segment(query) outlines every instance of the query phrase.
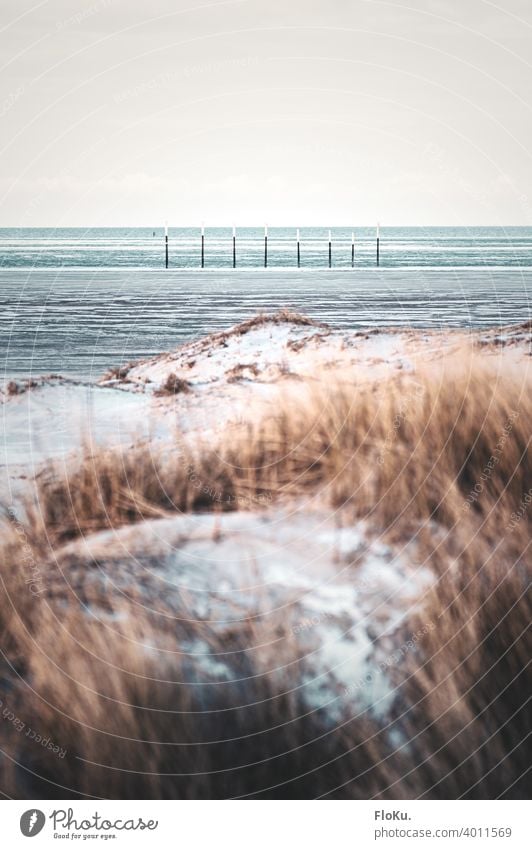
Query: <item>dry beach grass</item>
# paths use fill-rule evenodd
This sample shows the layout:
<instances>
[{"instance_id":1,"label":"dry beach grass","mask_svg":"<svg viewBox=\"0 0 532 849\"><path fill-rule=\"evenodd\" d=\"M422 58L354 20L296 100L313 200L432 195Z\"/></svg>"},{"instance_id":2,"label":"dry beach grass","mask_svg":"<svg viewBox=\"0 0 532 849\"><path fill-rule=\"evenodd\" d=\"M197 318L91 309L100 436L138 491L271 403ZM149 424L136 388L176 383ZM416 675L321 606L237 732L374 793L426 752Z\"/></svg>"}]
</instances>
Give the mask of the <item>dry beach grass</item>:
<instances>
[{"instance_id":1,"label":"dry beach grass","mask_svg":"<svg viewBox=\"0 0 532 849\"><path fill-rule=\"evenodd\" d=\"M435 520L449 527L468 514L490 517L496 508L497 522L506 522L519 504L531 478L531 465L529 423L532 419L531 380L505 374L503 378L479 357L463 351L440 366L370 385L356 383L356 375L309 383L279 394L269 415L246 423L215 444L180 440L171 454L148 443L131 450L86 452L78 464L51 468L37 479L37 505L27 507L31 532L36 541L43 535L55 541L176 511L256 507L264 497L313 497L350 511L354 516L371 518L378 529L388 531L411 520Z\"/></svg>"},{"instance_id":2,"label":"dry beach grass","mask_svg":"<svg viewBox=\"0 0 532 849\"><path fill-rule=\"evenodd\" d=\"M38 723L41 738L59 742L68 754L60 758L47 746L38 746L7 717L0 725L3 793L20 798L74 795L132 798L305 797L455 798L518 797L524 795L530 715L527 709L530 616L527 495L532 485L530 438L532 379L523 371L499 373L497 364L466 348L441 362L376 383L358 382L355 371L282 387L268 414L221 435L216 443L178 439L172 453L148 443L129 450L88 450L76 462L48 467L36 481L36 497L25 505L23 521L7 520L2 548L0 627L3 657L4 705L26 727ZM341 525L363 520L377 538L408 549L409 555L434 572L437 581L397 635L398 643L428 622L435 623L418 650L409 652L391 671L398 694L385 728L364 712L330 727L319 712L310 712L290 683L297 674L298 646L293 634L283 635L277 675L251 674L247 652L256 625L251 619L233 627L230 646L208 623L157 615L127 598L106 610L106 588L73 571L66 577L56 551L98 531L188 512L263 511L271 504L304 502L310 510L325 507ZM216 654L237 653L240 676L234 684L197 686L197 670L175 649L200 637ZM35 594L28 591L28 568L33 568Z\"/></svg>"}]
</instances>

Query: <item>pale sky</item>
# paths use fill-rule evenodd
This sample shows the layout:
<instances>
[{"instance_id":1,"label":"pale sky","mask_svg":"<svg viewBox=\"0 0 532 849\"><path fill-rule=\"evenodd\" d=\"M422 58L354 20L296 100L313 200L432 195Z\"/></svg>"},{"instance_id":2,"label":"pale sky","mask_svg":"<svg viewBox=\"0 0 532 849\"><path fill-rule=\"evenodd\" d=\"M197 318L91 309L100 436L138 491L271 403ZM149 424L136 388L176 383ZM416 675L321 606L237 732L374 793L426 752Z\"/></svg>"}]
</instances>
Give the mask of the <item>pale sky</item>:
<instances>
[{"instance_id":1,"label":"pale sky","mask_svg":"<svg viewBox=\"0 0 532 849\"><path fill-rule=\"evenodd\" d=\"M167 218L172 225L292 225L353 226L381 221L383 225L532 224L532 3L528 0L505 0L500 4L483 0L283 0L44 0L2 0L0 28L0 226L160 226Z\"/></svg>"}]
</instances>

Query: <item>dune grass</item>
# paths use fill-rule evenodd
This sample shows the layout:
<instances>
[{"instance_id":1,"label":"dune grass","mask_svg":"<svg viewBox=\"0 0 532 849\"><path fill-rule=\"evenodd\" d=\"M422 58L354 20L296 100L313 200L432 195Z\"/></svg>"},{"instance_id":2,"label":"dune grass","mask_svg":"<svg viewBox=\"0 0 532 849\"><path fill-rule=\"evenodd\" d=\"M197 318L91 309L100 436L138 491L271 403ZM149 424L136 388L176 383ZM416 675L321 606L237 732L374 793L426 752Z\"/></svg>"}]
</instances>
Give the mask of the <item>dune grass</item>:
<instances>
[{"instance_id":1,"label":"dune grass","mask_svg":"<svg viewBox=\"0 0 532 849\"><path fill-rule=\"evenodd\" d=\"M532 463L529 448L532 402L531 379L497 375L493 368L468 352L424 371L370 385L343 378L305 383L278 393L269 414L233 429L215 444L178 440L174 452L149 444L126 450L86 452L78 463L52 466L38 477L35 507L28 505L31 529L43 531L56 543L83 534L180 511L243 508L255 509L262 500L309 497L348 511L354 516L370 518L378 530L400 529L409 521L435 521L450 527L466 514L490 516L496 507L500 522L517 509L532 477Z\"/></svg>"},{"instance_id":2,"label":"dune grass","mask_svg":"<svg viewBox=\"0 0 532 849\"><path fill-rule=\"evenodd\" d=\"M530 719L526 709L530 639L529 558L530 517L523 505L532 482L529 442L532 417L532 381L524 375L498 375L496 359L491 366L468 350L438 366L373 385L359 384L355 374L301 384L280 394L268 416L221 436L218 444L191 444L179 439L172 453L144 445L131 450L86 452L77 463L51 467L36 480L36 499L26 505L24 524L8 523L2 545L0 631L3 659L3 704L22 722L67 750L64 758L36 744L5 717L0 725L0 742L5 753L0 788L11 797L36 798L93 795L114 798L211 798L241 796L300 798L328 795L340 798L487 798L524 796ZM289 690L292 679L250 674L246 652L254 625L244 623L233 639L242 664L242 681L233 685L198 687L178 647L198 635L218 653L228 650L206 623L181 623L140 613L124 603L114 614L112 641L106 621L71 603L53 554L66 541L97 531L184 511L262 509L264 504L293 499L328 506L348 521L365 517L376 534L404 544L415 539L415 556L435 570L440 579L422 609L411 615L407 631L428 620L437 623L420 652L411 652L395 671L399 695L392 718L399 740L364 715L331 730ZM35 573L45 576L45 593L27 591L28 557ZM297 646L286 639L279 666L297 657Z\"/></svg>"}]
</instances>

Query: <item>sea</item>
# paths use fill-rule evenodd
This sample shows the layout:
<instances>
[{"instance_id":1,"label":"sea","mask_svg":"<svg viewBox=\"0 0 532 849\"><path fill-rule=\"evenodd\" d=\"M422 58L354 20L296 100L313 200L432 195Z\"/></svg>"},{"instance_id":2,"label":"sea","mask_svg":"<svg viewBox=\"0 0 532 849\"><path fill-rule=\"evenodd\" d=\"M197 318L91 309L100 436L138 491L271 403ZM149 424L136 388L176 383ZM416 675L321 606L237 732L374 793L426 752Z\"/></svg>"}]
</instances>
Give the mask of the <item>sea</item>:
<instances>
[{"instance_id":1,"label":"sea","mask_svg":"<svg viewBox=\"0 0 532 849\"><path fill-rule=\"evenodd\" d=\"M53 373L95 380L106 368L173 348L184 341L233 324L258 312L288 307L341 328L354 329L396 327L439 328L451 327L478 328L520 323L531 320L532 282L532 227L381 227L378 265L375 227L331 228L312 228L299 229L299 266L296 229L268 227L266 268L264 228L236 228L234 244L232 228L205 228L203 248L200 228L169 228L167 269L164 227L145 228L0 228L0 365L4 379Z\"/></svg>"}]
</instances>

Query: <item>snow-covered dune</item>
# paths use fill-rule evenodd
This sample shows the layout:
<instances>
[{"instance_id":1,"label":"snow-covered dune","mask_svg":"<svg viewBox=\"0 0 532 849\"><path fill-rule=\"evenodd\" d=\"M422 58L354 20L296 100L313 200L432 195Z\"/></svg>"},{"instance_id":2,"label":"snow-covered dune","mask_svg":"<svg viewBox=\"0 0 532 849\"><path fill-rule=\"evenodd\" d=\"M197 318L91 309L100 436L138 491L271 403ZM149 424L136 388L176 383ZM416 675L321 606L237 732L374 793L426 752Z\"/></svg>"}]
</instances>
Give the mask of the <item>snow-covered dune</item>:
<instances>
[{"instance_id":1,"label":"snow-covered dune","mask_svg":"<svg viewBox=\"0 0 532 849\"><path fill-rule=\"evenodd\" d=\"M304 795L367 796L370 771L373 795L414 797L444 793L459 797L472 783L485 798L500 793L498 765L515 742L496 736L515 709L521 673L522 618L528 622L526 548L531 329L528 325L491 331L339 331L287 312L254 319L139 362L120 365L91 385L58 376L9 383L2 392L2 498L5 509L2 585L7 596L2 610L18 612L4 624L10 656L2 672L25 723L38 728L68 751L59 773L47 754L26 750L24 737L0 725L0 743L12 763L32 764L32 779L11 776L10 793L43 796L48 782L69 771L72 793L97 785L103 794L187 796L193 775L198 796L285 794L275 758L288 759L294 782L306 775ZM509 785L518 793L521 761L517 754L505 761ZM504 694L493 717L478 710L500 691ZM219 746L220 737L238 740L238 750ZM23 668L29 690L11 670ZM512 733L520 740L521 725L512 717ZM301 486L290 486L290 475L301 476ZM477 756L488 737L491 751Z\"/></svg>"}]
</instances>

